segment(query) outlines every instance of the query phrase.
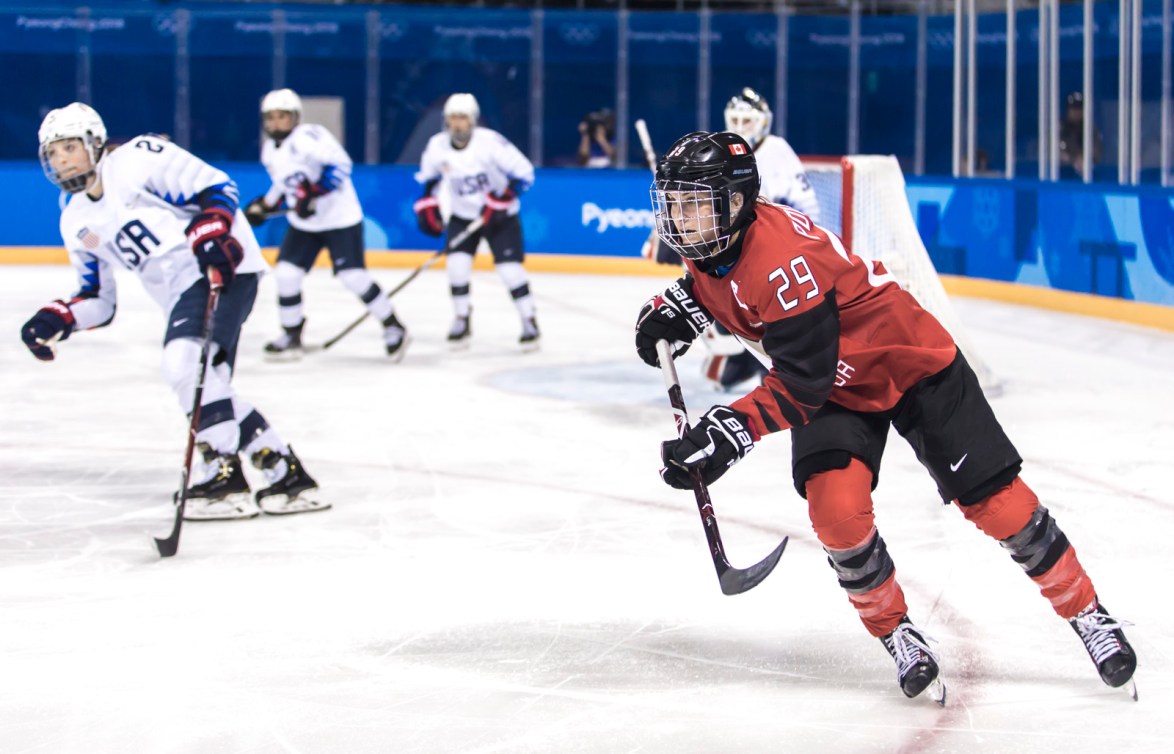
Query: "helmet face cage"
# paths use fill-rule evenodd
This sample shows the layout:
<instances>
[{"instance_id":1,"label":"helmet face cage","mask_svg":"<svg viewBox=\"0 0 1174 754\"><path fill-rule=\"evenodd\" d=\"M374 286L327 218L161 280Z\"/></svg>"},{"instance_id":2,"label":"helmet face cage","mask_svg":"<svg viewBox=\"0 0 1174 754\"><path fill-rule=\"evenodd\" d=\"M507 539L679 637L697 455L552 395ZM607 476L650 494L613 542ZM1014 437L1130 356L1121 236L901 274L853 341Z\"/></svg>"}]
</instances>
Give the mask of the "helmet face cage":
<instances>
[{"instance_id":1,"label":"helmet face cage","mask_svg":"<svg viewBox=\"0 0 1174 754\"><path fill-rule=\"evenodd\" d=\"M469 93L457 93L452 95L447 99L443 110L445 125L445 129L456 144L462 146L468 142L472 134L472 130L478 123L480 113L478 104L475 96ZM449 118L455 115L461 115L469 118L469 125L467 129L456 130L450 127Z\"/></svg>"},{"instance_id":2,"label":"helmet face cage","mask_svg":"<svg viewBox=\"0 0 1174 754\"><path fill-rule=\"evenodd\" d=\"M288 137L292 130L300 121L302 113L302 103L300 97L291 89L286 88L272 91L265 95L261 103L262 124L264 133L269 137L279 141ZM276 112L289 112L292 116L292 128L288 130L281 130L271 129L265 125L265 114Z\"/></svg>"},{"instance_id":3,"label":"helmet face cage","mask_svg":"<svg viewBox=\"0 0 1174 754\"><path fill-rule=\"evenodd\" d=\"M739 134L754 148L769 134L772 122L772 113L765 100L752 89L746 87L740 94L732 98L727 104L724 114L726 130Z\"/></svg>"},{"instance_id":4,"label":"helmet face cage","mask_svg":"<svg viewBox=\"0 0 1174 754\"><path fill-rule=\"evenodd\" d=\"M702 260L719 254L728 248L733 232L733 224L730 217L731 191L716 189L705 183L674 180L656 180L650 190L658 238L685 259Z\"/></svg>"},{"instance_id":5,"label":"helmet face cage","mask_svg":"<svg viewBox=\"0 0 1174 754\"><path fill-rule=\"evenodd\" d=\"M694 260L705 260L726 252L737 233L754 217L754 205L759 192L759 177L752 149L742 137L734 133L698 131L687 134L676 141L658 162L651 195L658 238L682 257ZM735 194L741 199L741 204L735 204Z\"/></svg>"},{"instance_id":6,"label":"helmet face cage","mask_svg":"<svg viewBox=\"0 0 1174 754\"><path fill-rule=\"evenodd\" d=\"M39 130L39 158L44 174L52 183L68 193L78 193L84 190L95 173L97 165L103 154L107 138L107 131L98 113L87 105L80 103L73 103L68 106L50 111L43 121ZM90 159L90 166L88 170L66 178L60 176L50 160L49 149L54 143L71 139L80 140Z\"/></svg>"}]
</instances>

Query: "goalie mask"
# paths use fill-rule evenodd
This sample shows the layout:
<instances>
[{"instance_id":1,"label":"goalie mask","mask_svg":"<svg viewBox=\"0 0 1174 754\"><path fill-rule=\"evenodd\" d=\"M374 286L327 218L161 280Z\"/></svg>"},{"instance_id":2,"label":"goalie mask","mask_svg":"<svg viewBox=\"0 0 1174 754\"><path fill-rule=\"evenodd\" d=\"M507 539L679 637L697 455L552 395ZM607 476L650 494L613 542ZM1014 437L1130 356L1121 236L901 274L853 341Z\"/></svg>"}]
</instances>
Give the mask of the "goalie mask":
<instances>
[{"instance_id":1,"label":"goalie mask","mask_svg":"<svg viewBox=\"0 0 1174 754\"><path fill-rule=\"evenodd\" d=\"M759 176L752 150L742 136L727 132L713 133L701 131L691 133L677 140L657 163L654 182L651 192L657 232L660 241L686 259L707 260L726 251L736 233L748 224L754 215L754 207L759 191Z\"/></svg>"},{"instance_id":2,"label":"goalie mask","mask_svg":"<svg viewBox=\"0 0 1174 754\"><path fill-rule=\"evenodd\" d=\"M446 100L443 111L445 127L455 147L462 148L468 143L477 124L480 112L478 103L474 95L467 93L454 93ZM454 118L454 116L463 116L463 118Z\"/></svg>"},{"instance_id":3,"label":"goalie mask","mask_svg":"<svg viewBox=\"0 0 1174 754\"><path fill-rule=\"evenodd\" d=\"M773 116L766 100L753 89L747 87L727 103L724 113L726 130L739 134L752 146L755 150L770 132Z\"/></svg>"},{"instance_id":4,"label":"goalie mask","mask_svg":"<svg viewBox=\"0 0 1174 754\"><path fill-rule=\"evenodd\" d=\"M107 131L99 114L87 104L75 102L64 107L52 110L46 115L39 129L39 153L41 165L46 176L62 190L72 194L85 190L103 154L107 140ZM50 155L51 147L58 142L66 140L80 140L80 146L89 157L89 165L81 166L76 159L72 159L65 153Z\"/></svg>"},{"instance_id":5,"label":"goalie mask","mask_svg":"<svg viewBox=\"0 0 1174 754\"><path fill-rule=\"evenodd\" d=\"M284 88L277 90L271 91L261 100L261 111L264 131L267 136L279 142L286 139L300 121L302 113L302 103L300 98L292 89ZM272 112L282 112L291 114L291 120L288 128L275 128L271 126L265 116Z\"/></svg>"}]
</instances>

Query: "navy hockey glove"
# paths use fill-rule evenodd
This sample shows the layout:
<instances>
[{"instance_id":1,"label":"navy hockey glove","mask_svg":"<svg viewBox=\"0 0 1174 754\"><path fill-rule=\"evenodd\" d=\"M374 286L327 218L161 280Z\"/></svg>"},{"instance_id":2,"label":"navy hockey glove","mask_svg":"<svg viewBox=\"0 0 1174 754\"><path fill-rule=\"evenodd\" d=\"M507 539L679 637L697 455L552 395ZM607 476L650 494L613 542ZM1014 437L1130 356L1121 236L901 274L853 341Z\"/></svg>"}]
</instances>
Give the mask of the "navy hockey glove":
<instances>
[{"instance_id":1,"label":"navy hockey glove","mask_svg":"<svg viewBox=\"0 0 1174 754\"><path fill-rule=\"evenodd\" d=\"M440 212L438 199L431 196L424 196L415 202L413 207L420 230L427 235L433 237L440 237L444 232L444 225Z\"/></svg>"},{"instance_id":2,"label":"navy hockey glove","mask_svg":"<svg viewBox=\"0 0 1174 754\"><path fill-rule=\"evenodd\" d=\"M328 189L318 184L312 184L308 179L303 178L295 190L295 203L294 210L298 217L304 219L311 217L316 213L315 201L318 197L328 193Z\"/></svg>"},{"instance_id":3,"label":"navy hockey glove","mask_svg":"<svg viewBox=\"0 0 1174 754\"><path fill-rule=\"evenodd\" d=\"M665 467L661 472L663 480L672 487L680 489L691 489L689 469L700 469L702 479L706 485L714 483L733 465L744 457L754 446L756 438L747 415L726 406L715 406L693 427L681 438L662 443L661 454Z\"/></svg>"},{"instance_id":4,"label":"navy hockey glove","mask_svg":"<svg viewBox=\"0 0 1174 754\"><path fill-rule=\"evenodd\" d=\"M482 210L482 216L483 226L488 230L508 216L508 211L518 194L511 186L501 192L492 192L486 195L484 206Z\"/></svg>"},{"instance_id":5,"label":"navy hockey glove","mask_svg":"<svg viewBox=\"0 0 1174 754\"><path fill-rule=\"evenodd\" d=\"M55 357L55 345L57 341L67 339L73 330L76 322L70 308L64 301L57 300L37 311L35 315L22 326L21 331L22 340L36 358L43 361L52 361Z\"/></svg>"},{"instance_id":6,"label":"navy hockey glove","mask_svg":"<svg viewBox=\"0 0 1174 754\"><path fill-rule=\"evenodd\" d=\"M714 322L712 316L698 304L693 294L693 278L685 276L672 284L665 292L654 297L644 304L638 316L635 340L637 353L644 362L653 367L660 366L655 343L659 340L667 340L674 346L673 357L675 358L685 353L694 339Z\"/></svg>"},{"instance_id":7,"label":"navy hockey glove","mask_svg":"<svg viewBox=\"0 0 1174 754\"><path fill-rule=\"evenodd\" d=\"M200 212L184 230L203 273L207 274L209 268L215 268L219 273L225 286L231 283L236 267L243 261L244 252L240 243L231 233L233 217L223 209L215 208Z\"/></svg>"}]
</instances>

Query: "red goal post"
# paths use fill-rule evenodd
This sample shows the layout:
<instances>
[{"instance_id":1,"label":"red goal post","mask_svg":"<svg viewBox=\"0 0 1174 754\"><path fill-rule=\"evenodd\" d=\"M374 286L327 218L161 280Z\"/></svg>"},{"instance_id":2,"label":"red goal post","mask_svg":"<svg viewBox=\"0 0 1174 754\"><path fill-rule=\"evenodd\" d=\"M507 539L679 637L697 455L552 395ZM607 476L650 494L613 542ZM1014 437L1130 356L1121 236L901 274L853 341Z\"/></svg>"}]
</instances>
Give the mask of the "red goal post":
<instances>
[{"instance_id":1,"label":"red goal post","mask_svg":"<svg viewBox=\"0 0 1174 754\"><path fill-rule=\"evenodd\" d=\"M849 249L865 257L882 262L890 273L929 311L945 326L967 358L988 395L997 395L1001 390L1001 383L978 352L949 299L921 238L908 203L903 174L896 157L884 155L814 156L800 157L820 204L820 225L838 234Z\"/></svg>"}]
</instances>

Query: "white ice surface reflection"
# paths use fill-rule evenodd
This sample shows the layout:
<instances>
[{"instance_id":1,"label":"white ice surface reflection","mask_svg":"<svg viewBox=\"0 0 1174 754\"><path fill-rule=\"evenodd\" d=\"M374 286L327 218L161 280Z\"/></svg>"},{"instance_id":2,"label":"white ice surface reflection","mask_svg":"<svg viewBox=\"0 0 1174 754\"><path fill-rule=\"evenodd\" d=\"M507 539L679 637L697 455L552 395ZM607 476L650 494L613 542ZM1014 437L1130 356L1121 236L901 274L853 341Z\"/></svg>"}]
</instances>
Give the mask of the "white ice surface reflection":
<instances>
[{"instance_id":1,"label":"white ice surface reflection","mask_svg":"<svg viewBox=\"0 0 1174 754\"><path fill-rule=\"evenodd\" d=\"M692 497L665 487L656 475L658 443L674 431L660 377L635 359L631 344L634 314L661 279L534 275L544 342L539 354L517 354L518 323L507 295L492 273L474 276L474 346L454 355L443 344L450 316L444 273L428 271L397 299L415 341L402 365L386 364L375 324L367 324L333 350L293 365L262 362L260 346L277 332L273 283L267 279L242 343L237 384L295 447L336 507L323 514L185 526L179 557L160 562L149 537L166 533L183 449L185 419L158 372L163 317L128 277L114 325L68 339L52 365L33 361L16 338L19 326L37 307L75 285L66 268L6 268L0 323L4 405L0 431L0 744L2 752L160 752L255 754L285 752L1167 752L1174 729L1174 609L1167 597L1174 523L1170 476L1174 446L1174 337L1155 331L979 301L956 302L980 349L1008 385L995 408L1027 460L1025 475L1077 547L1109 608L1137 624L1128 631L1140 655L1139 704L1102 685L1076 637L999 547L935 499L934 485L894 434L876 497L879 519L916 618L937 640L950 690L948 707L902 697L888 655L863 631L828 567L790 482L788 437L772 437L712 490L726 545L734 564L750 565L788 534L792 544L772 577L737 598L720 594ZM361 311L325 270L307 279L308 340L326 339ZM722 399L699 379L700 354L688 354L680 366L693 415ZM376 277L392 285L407 271L380 270Z\"/></svg>"}]
</instances>

